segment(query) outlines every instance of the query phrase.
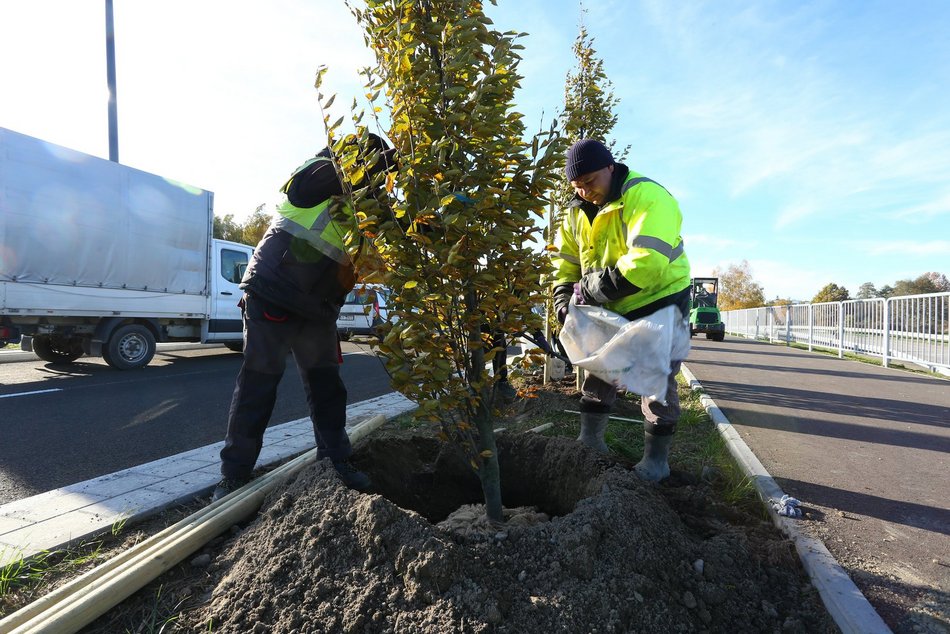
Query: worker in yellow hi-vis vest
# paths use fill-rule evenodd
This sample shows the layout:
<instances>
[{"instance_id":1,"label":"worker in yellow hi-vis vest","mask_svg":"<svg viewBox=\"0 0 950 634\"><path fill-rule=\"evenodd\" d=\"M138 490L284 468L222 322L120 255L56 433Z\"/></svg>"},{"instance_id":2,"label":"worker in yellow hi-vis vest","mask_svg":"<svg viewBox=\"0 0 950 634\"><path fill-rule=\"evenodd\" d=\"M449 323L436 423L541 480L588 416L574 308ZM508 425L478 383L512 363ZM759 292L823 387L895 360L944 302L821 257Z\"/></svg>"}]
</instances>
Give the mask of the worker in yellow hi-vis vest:
<instances>
[{"instance_id":1,"label":"worker in yellow hi-vis vest","mask_svg":"<svg viewBox=\"0 0 950 634\"><path fill-rule=\"evenodd\" d=\"M371 485L368 477L347 462L352 450L345 428L347 392L340 376L336 321L346 296L356 282L357 272L345 244L345 235L354 228L341 226L331 218L330 207L344 189L328 147L296 169L281 189L283 195L274 220L256 248L240 285L243 290L244 362L238 375L230 409L225 444L220 454L222 479L212 494L213 502L247 483L261 451L264 433L273 409L288 353L292 351L307 397L317 445L317 459L330 458L343 481L353 489L366 490ZM358 145L365 180L395 166L394 151L379 137L370 133L361 144L355 135L348 140Z\"/></svg>"},{"instance_id":2,"label":"worker in yellow hi-vis vest","mask_svg":"<svg viewBox=\"0 0 950 634\"><path fill-rule=\"evenodd\" d=\"M616 162L608 148L598 140L584 139L573 144L567 153L566 176L576 194L568 207L556 238L555 275L552 288L559 319L563 322L571 302L602 306L631 320L645 317L669 306L675 306L680 312L678 318L687 319L689 310L690 268L681 235L682 216L677 202L664 187ZM658 481L669 476L668 454L680 413L675 378L680 369L680 359L674 359L669 370L666 404L644 396L642 404L645 446L643 458L634 468L644 480ZM604 437L610 412L617 395L617 387L589 374L582 385L580 441L605 454L608 450ZM683 331L686 338L683 348L688 349L688 328Z\"/></svg>"}]
</instances>

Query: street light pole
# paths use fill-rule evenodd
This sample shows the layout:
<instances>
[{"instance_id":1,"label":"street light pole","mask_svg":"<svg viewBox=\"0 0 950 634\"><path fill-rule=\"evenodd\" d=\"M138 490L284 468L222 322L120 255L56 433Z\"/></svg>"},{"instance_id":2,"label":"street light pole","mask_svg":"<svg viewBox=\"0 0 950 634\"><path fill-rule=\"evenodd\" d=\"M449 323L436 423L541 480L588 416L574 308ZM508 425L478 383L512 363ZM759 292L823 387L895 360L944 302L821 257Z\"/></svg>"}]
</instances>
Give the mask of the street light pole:
<instances>
[{"instance_id":1,"label":"street light pole","mask_svg":"<svg viewBox=\"0 0 950 634\"><path fill-rule=\"evenodd\" d=\"M116 89L115 55L114 36L113 0L105 0L106 20L106 44L107 66L107 79L109 92L108 113L109 139L109 159L114 162L118 162L117 100Z\"/></svg>"}]
</instances>

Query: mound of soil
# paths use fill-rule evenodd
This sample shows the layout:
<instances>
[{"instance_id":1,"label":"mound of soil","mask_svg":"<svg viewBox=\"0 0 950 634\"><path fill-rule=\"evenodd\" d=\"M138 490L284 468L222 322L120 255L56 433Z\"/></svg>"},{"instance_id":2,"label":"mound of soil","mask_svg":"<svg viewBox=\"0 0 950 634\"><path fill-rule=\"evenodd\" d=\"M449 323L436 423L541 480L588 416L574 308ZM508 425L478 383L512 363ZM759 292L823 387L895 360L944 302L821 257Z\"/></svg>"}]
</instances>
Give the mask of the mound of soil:
<instances>
[{"instance_id":1,"label":"mound of soil","mask_svg":"<svg viewBox=\"0 0 950 634\"><path fill-rule=\"evenodd\" d=\"M498 442L506 507L523 507L502 527L491 527L466 505L480 502L480 485L461 454L430 437L391 433L374 437L358 449L355 462L372 476L378 494L359 494L344 487L326 461L312 466L266 502L257 519L218 556L208 572L217 580L211 601L188 618L199 631L211 618L214 631L286 633L323 632L780 632L837 632L790 547L768 523L732 524L697 484L668 490L641 482L628 468L602 458L570 440L530 434L500 435Z\"/></svg>"}]
</instances>

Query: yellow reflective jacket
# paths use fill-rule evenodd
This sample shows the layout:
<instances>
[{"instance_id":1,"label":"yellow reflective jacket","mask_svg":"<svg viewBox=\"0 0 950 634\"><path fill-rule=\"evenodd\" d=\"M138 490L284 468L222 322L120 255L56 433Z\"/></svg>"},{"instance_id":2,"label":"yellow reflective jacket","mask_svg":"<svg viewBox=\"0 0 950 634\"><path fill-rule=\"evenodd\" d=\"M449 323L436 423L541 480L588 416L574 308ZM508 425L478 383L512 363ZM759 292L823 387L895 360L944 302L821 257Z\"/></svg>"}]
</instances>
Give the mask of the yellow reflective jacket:
<instances>
[{"instance_id":1,"label":"yellow reflective jacket","mask_svg":"<svg viewBox=\"0 0 950 634\"><path fill-rule=\"evenodd\" d=\"M284 194L283 200L278 204L276 210L278 214L274 226L306 242L320 253L343 265L349 265L351 260L344 245L346 241L346 231L354 231L355 227L343 229L331 218L329 208L333 200L328 198L314 207L305 208L297 207L290 203L286 194L288 188L293 178L281 190ZM317 161L331 162L328 157L319 156L306 162L295 170L295 175ZM352 210L345 205L347 215L352 216Z\"/></svg>"},{"instance_id":2,"label":"yellow reflective jacket","mask_svg":"<svg viewBox=\"0 0 950 634\"><path fill-rule=\"evenodd\" d=\"M623 179L618 196L601 207L591 221L580 204L576 204L567 210L555 241L557 251L553 259L555 270L554 287L579 281L584 274L614 268L638 290L628 295L605 302L604 307L619 314L626 314L654 303L661 308L663 299L684 291L690 284L690 268L681 235L682 216L677 202L661 185L617 163L616 168ZM621 171L628 171L624 178Z\"/></svg>"}]
</instances>

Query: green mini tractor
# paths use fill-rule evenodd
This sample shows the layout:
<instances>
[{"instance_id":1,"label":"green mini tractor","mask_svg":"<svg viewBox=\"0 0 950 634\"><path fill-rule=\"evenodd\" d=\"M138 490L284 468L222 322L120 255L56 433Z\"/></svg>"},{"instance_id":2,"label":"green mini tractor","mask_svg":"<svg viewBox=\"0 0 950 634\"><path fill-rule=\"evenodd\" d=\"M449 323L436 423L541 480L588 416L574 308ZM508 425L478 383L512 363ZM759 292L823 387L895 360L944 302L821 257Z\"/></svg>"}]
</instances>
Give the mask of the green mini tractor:
<instances>
[{"instance_id":1,"label":"green mini tractor","mask_svg":"<svg viewBox=\"0 0 950 634\"><path fill-rule=\"evenodd\" d=\"M690 313L689 317L691 337L698 333L705 333L707 339L723 342L725 334L725 325L721 318L720 312L717 306L719 279L714 277L691 279L690 302Z\"/></svg>"}]
</instances>

